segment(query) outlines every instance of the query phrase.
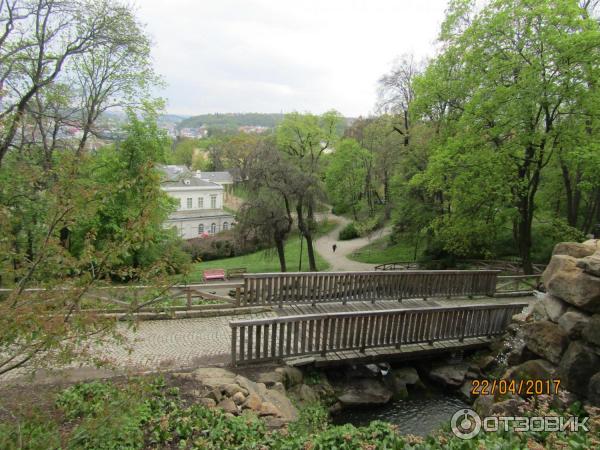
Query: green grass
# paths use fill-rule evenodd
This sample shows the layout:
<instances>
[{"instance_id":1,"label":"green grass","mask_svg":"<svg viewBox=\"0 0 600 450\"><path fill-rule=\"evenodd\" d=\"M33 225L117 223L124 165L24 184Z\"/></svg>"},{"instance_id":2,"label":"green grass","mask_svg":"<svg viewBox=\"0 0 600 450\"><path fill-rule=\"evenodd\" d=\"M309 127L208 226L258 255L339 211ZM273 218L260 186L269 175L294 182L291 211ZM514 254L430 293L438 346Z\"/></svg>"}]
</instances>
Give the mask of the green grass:
<instances>
[{"instance_id":1,"label":"green grass","mask_svg":"<svg viewBox=\"0 0 600 450\"><path fill-rule=\"evenodd\" d=\"M258 252L236 257L214 260L193 264L190 276L190 281L202 280L202 271L209 269L227 269L243 267L247 268L249 273L279 272L280 270L279 260L276 251L274 250L263 250ZM296 233L288 240L285 249L286 263L288 271L298 271L298 267L300 252L300 241ZM315 236L327 234L338 224L330 221L328 222L322 222L319 226L319 230ZM330 265L316 251L317 270L322 271L329 269ZM303 243L302 267L302 271L308 271L308 256L306 248L306 242Z\"/></svg>"},{"instance_id":2,"label":"green grass","mask_svg":"<svg viewBox=\"0 0 600 450\"><path fill-rule=\"evenodd\" d=\"M415 254L414 243L406 235L406 239L401 238L400 242L389 246L389 238L387 236L376 240L366 246L361 248L350 255L349 259L360 262L372 264L380 264L401 261L413 261ZM421 255L423 248L418 248L416 257L418 259Z\"/></svg>"}]
</instances>

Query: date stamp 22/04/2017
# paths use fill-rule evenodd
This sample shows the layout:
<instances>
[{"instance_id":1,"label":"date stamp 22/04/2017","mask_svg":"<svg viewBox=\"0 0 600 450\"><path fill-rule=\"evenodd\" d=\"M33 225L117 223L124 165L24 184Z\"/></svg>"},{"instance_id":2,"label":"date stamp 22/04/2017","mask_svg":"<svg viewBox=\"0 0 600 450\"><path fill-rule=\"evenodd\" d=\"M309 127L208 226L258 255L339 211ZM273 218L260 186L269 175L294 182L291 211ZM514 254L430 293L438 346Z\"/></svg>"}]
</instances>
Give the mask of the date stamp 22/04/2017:
<instances>
[{"instance_id":1,"label":"date stamp 22/04/2017","mask_svg":"<svg viewBox=\"0 0 600 450\"><path fill-rule=\"evenodd\" d=\"M545 380L539 379L511 380L499 379L501 380L473 379L471 387L471 393L473 396L484 395L493 395L497 394L502 395L508 394L523 395L552 395L558 393L560 385L560 379Z\"/></svg>"}]
</instances>

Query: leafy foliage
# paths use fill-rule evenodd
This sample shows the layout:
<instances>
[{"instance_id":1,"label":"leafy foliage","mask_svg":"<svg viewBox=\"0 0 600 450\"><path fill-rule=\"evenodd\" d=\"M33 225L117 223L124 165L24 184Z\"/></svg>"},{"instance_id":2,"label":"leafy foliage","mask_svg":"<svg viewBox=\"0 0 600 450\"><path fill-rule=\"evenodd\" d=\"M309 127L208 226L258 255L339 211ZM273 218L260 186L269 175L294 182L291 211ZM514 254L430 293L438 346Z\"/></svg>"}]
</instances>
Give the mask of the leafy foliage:
<instances>
[{"instance_id":1,"label":"leafy foliage","mask_svg":"<svg viewBox=\"0 0 600 450\"><path fill-rule=\"evenodd\" d=\"M160 377L152 381L131 380L124 386L118 386L110 382L95 382L77 385L59 393L56 404L62 416L54 411L26 419L21 418L10 424L0 424L0 442L2 448L13 449L20 445L32 449L53 447L117 449L166 448L217 449L222 450L266 448L273 449L317 449L328 450L334 448L353 450L358 448L381 449L451 449L474 450L485 448L593 448L598 445L599 423L595 420L589 420L590 432L565 433L511 432L481 433L474 439L465 441L454 436L446 424L441 431L425 437L398 434L398 428L377 420L364 428L348 425L333 426L328 423L326 410L322 406L314 405L301 409L298 420L282 430L269 431L262 420L248 412L236 417L228 416L218 409L210 409L194 404L189 405L181 398L177 388L168 388ZM522 413L526 415L584 415L583 410L575 404L569 411L551 411L547 403L533 400Z\"/></svg>"}]
</instances>

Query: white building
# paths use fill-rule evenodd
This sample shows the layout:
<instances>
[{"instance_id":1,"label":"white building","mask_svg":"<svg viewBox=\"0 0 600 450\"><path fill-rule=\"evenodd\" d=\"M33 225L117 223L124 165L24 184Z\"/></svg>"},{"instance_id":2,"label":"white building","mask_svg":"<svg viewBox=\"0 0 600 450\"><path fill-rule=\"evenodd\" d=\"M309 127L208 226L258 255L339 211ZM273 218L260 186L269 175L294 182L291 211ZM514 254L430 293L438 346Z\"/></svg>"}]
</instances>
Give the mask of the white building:
<instances>
[{"instance_id":1,"label":"white building","mask_svg":"<svg viewBox=\"0 0 600 450\"><path fill-rule=\"evenodd\" d=\"M234 217L223 209L223 202L225 189L223 185L206 179L205 175L211 172L191 172L184 166L169 165L161 167L164 177L161 186L170 196L178 201L178 209L170 215L165 226L177 228L181 236L185 239L195 238L207 234L213 234L230 229L234 223Z\"/></svg>"}]
</instances>

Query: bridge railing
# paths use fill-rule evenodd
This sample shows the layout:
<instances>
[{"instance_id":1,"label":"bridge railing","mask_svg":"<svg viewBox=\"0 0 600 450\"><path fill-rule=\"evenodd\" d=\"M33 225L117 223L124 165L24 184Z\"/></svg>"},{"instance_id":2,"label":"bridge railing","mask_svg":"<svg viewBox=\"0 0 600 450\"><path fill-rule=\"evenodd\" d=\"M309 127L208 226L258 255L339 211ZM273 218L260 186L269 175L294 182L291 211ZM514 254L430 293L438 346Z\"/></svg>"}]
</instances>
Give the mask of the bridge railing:
<instances>
[{"instance_id":1,"label":"bridge railing","mask_svg":"<svg viewBox=\"0 0 600 450\"><path fill-rule=\"evenodd\" d=\"M540 288L542 275L540 274L533 274L531 275L521 275L499 276L497 277L496 294L505 295L523 296L524 295L532 295L534 291Z\"/></svg>"},{"instance_id":2,"label":"bridge railing","mask_svg":"<svg viewBox=\"0 0 600 450\"><path fill-rule=\"evenodd\" d=\"M467 260L458 260L455 264L462 266L468 266L469 269L488 270L498 270L505 273L518 274L522 274L522 263L518 260L482 260L471 259ZM381 264L375 266L375 270L379 271L402 270L421 270L425 269L424 264L415 260L411 261L398 261ZM533 269L535 274L541 274L547 266L543 264L533 264ZM427 265L443 264L446 262L439 260L430 260Z\"/></svg>"},{"instance_id":3,"label":"bridge railing","mask_svg":"<svg viewBox=\"0 0 600 450\"><path fill-rule=\"evenodd\" d=\"M481 295L494 296L498 271L468 270L405 271L334 272L282 273L248 274L244 275L244 294L242 298L242 304L278 305L290 304L358 301L395 300L410 298L446 297Z\"/></svg>"},{"instance_id":4,"label":"bridge railing","mask_svg":"<svg viewBox=\"0 0 600 450\"><path fill-rule=\"evenodd\" d=\"M368 348L393 347L399 351L406 345L423 343L432 344L442 341L462 341L466 338L495 336L503 333L514 314L518 314L527 306L526 302L500 305L484 305L449 307L431 307L419 309L408 308L391 310L335 313L281 317L268 319L235 321L229 323L232 330L231 347L232 365L240 365L259 362L277 361L284 358L311 355L325 356L329 353L353 350L363 352Z\"/></svg>"}]
</instances>

